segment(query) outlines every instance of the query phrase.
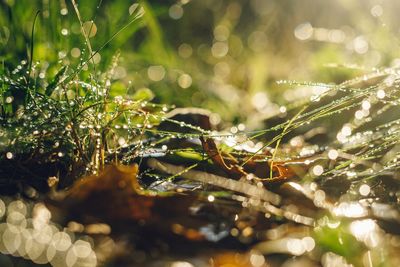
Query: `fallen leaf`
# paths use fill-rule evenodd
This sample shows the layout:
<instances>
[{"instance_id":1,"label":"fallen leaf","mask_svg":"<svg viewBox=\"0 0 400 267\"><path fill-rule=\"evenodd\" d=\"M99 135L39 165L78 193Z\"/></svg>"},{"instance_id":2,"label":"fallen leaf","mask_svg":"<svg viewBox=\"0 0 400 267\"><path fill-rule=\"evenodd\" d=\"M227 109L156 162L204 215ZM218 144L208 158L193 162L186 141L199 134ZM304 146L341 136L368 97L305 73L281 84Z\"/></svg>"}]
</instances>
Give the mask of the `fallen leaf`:
<instances>
[{"instance_id":1,"label":"fallen leaf","mask_svg":"<svg viewBox=\"0 0 400 267\"><path fill-rule=\"evenodd\" d=\"M222 169L225 173L234 178L238 179L242 177L247 175L247 173L239 166L237 161L232 157L229 157L226 161L223 157L223 156L217 147L214 140L210 138L205 138L201 137L200 139L204 150L213 162L215 164Z\"/></svg>"},{"instance_id":2,"label":"fallen leaf","mask_svg":"<svg viewBox=\"0 0 400 267\"><path fill-rule=\"evenodd\" d=\"M62 200L53 200L48 202L66 211L68 219L72 220L83 221L83 223L94 223L103 222L116 227L122 224L127 223L154 225L165 231L171 231L171 225L177 222L184 225L189 213L189 208L196 198L192 195L175 193L171 195L160 195L156 193L143 190L137 179L138 169L137 165L128 166L120 165L108 165L97 175L92 175L81 179L73 185ZM195 239L200 239L197 235Z\"/></svg>"}]
</instances>

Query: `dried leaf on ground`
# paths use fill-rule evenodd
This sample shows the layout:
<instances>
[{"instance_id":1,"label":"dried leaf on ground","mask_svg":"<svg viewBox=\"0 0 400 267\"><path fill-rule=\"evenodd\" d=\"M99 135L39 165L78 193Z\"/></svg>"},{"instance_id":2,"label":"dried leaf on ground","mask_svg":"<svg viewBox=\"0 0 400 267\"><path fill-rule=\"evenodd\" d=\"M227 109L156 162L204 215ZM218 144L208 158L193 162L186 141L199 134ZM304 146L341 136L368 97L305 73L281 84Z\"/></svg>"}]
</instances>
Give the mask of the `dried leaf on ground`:
<instances>
[{"instance_id":1,"label":"dried leaf on ground","mask_svg":"<svg viewBox=\"0 0 400 267\"><path fill-rule=\"evenodd\" d=\"M176 193L172 194L162 195L143 190L137 180L138 166L108 165L99 174L86 177L75 183L62 200L56 201L50 201L50 203L66 210L69 215L70 219L80 220L84 222L104 222L117 227L121 224L127 223L154 225L163 230L170 231L173 225L177 223L184 225L187 221L185 218L189 216L189 208L195 199L194 195L189 195Z\"/></svg>"}]
</instances>

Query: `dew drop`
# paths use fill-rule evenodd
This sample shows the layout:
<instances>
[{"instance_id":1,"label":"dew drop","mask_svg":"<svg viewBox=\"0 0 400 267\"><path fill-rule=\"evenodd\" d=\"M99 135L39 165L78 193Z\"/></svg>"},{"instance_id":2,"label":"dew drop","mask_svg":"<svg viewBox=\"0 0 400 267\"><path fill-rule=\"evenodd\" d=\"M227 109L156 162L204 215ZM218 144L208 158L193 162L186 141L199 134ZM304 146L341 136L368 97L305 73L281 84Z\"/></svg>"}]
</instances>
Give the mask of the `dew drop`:
<instances>
[{"instance_id":1,"label":"dew drop","mask_svg":"<svg viewBox=\"0 0 400 267\"><path fill-rule=\"evenodd\" d=\"M179 5L176 4L172 5L169 9L169 16L173 19L177 20L181 18L183 15L184 11L182 7Z\"/></svg>"},{"instance_id":2,"label":"dew drop","mask_svg":"<svg viewBox=\"0 0 400 267\"><path fill-rule=\"evenodd\" d=\"M359 193L363 196L365 196L369 195L369 194L371 190L370 186L366 184L362 184L364 185L361 185L359 189Z\"/></svg>"},{"instance_id":3,"label":"dew drop","mask_svg":"<svg viewBox=\"0 0 400 267\"><path fill-rule=\"evenodd\" d=\"M82 26L85 33L89 38L91 38L95 36L97 32L97 28L96 24L92 21L86 21L88 22L84 22Z\"/></svg>"},{"instance_id":4,"label":"dew drop","mask_svg":"<svg viewBox=\"0 0 400 267\"><path fill-rule=\"evenodd\" d=\"M315 165L312 169L313 174L317 176L321 175L324 171L323 167L320 165Z\"/></svg>"},{"instance_id":5,"label":"dew drop","mask_svg":"<svg viewBox=\"0 0 400 267\"><path fill-rule=\"evenodd\" d=\"M328 158L332 160L338 159L337 158L339 155L338 151L334 149L330 149L332 150L329 150L328 154Z\"/></svg>"}]
</instances>

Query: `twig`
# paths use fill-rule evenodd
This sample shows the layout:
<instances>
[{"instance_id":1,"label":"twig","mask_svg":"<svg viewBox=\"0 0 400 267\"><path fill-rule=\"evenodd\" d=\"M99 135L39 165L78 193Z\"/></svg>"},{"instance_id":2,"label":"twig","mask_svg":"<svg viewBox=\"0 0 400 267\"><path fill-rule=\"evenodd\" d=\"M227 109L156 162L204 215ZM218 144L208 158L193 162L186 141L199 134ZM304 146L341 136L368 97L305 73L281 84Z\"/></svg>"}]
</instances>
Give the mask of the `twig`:
<instances>
[{"instance_id":1,"label":"twig","mask_svg":"<svg viewBox=\"0 0 400 267\"><path fill-rule=\"evenodd\" d=\"M205 183L224 188L233 191L242 193L252 197L258 198L261 200L270 202L274 205L278 205L281 201L281 197L274 193L263 188L243 182L238 181L230 179L220 176L205 172L194 170L187 170L187 168L183 166L178 166L162 162L155 159L149 159L148 162L149 167L153 168L160 171L170 174L175 175L179 173L180 176L187 179L194 180Z\"/></svg>"}]
</instances>

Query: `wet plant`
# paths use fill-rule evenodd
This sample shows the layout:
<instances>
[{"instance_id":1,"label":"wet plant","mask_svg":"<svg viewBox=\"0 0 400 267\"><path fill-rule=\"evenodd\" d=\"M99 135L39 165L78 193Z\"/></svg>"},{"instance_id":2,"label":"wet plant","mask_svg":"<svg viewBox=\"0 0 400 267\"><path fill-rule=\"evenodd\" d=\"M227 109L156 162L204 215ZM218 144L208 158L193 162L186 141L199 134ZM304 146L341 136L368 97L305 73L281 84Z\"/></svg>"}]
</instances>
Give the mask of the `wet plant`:
<instances>
[{"instance_id":1,"label":"wet plant","mask_svg":"<svg viewBox=\"0 0 400 267\"><path fill-rule=\"evenodd\" d=\"M89 51L76 66L37 61L33 62L36 55L33 41L30 47L30 59L21 61L13 70L3 65L1 72L1 148L3 165L1 179L12 180L14 184L24 183L25 176L34 176L33 183L42 188L47 185L45 176L70 177L61 183L65 186L72 183L71 178L87 173L96 173L105 163L107 157L128 143L132 143L142 131L142 129L159 120L158 114L164 106L148 103L154 96L149 89L138 90L128 98L122 95L129 89L119 85L118 89L113 88L115 70L118 65L119 53L115 54L109 66L103 73L97 72L95 60L99 53L113 38L109 40L95 51L92 50L89 38L93 24L88 31L81 19L77 4L73 2L85 42ZM139 6L131 12L132 18L128 25L139 19L143 14L143 8ZM49 69L58 69L55 75L50 77ZM32 27L32 34L34 33L35 23ZM27 171L23 165L30 166Z\"/></svg>"}]
</instances>

